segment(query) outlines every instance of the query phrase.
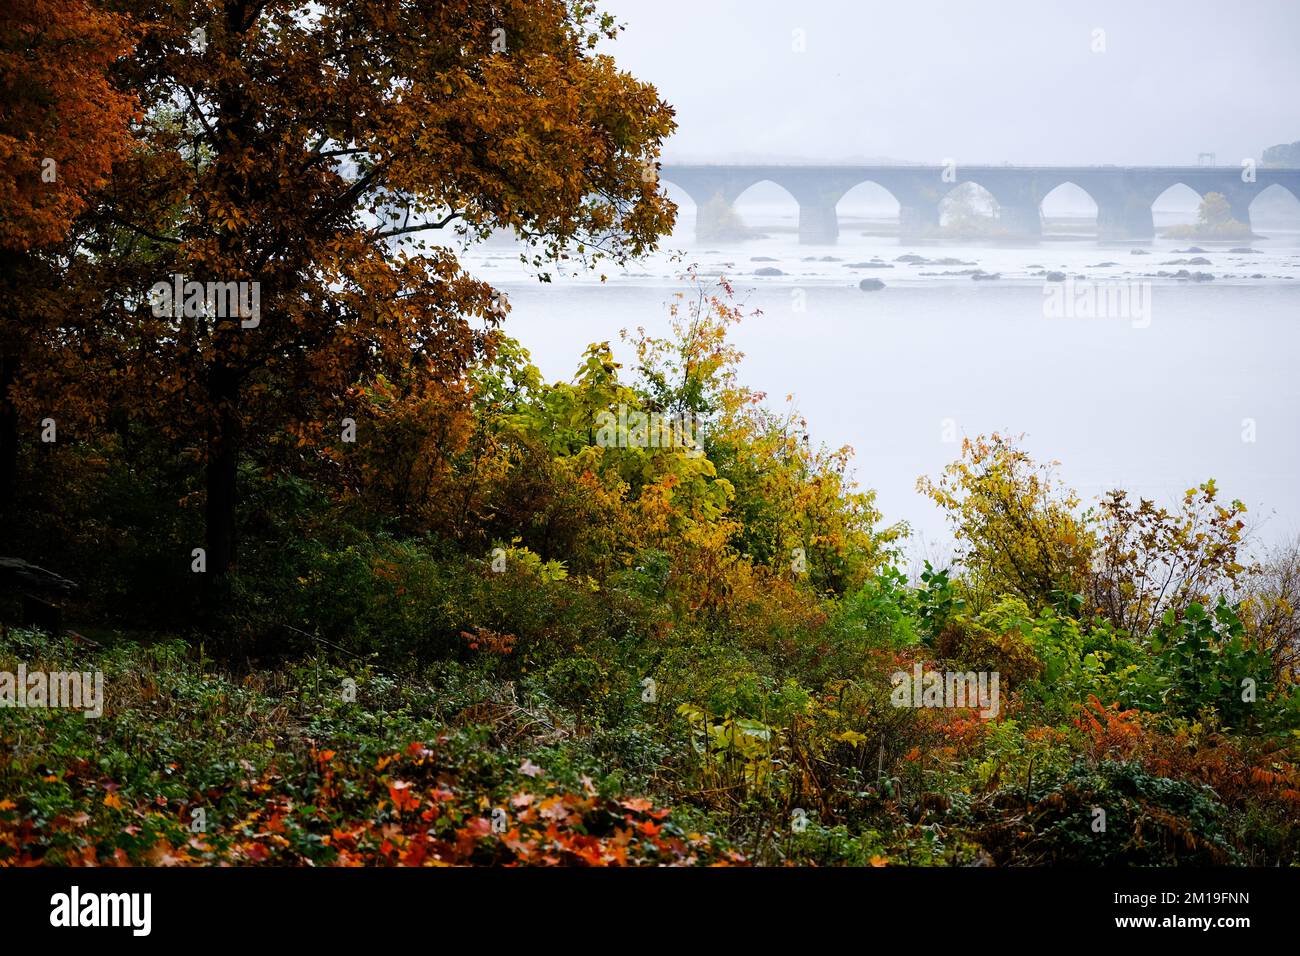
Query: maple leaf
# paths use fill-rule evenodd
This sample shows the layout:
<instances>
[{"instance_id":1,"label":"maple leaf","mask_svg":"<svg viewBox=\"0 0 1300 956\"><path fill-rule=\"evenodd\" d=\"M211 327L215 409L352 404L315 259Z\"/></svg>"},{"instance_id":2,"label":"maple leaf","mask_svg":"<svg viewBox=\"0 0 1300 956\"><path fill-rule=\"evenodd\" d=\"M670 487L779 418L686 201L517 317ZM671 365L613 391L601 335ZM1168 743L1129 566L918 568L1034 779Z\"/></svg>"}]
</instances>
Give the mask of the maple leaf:
<instances>
[{"instance_id":1,"label":"maple leaf","mask_svg":"<svg viewBox=\"0 0 1300 956\"><path fill-rule=\"evenodd\" d=\"M160 839L145 857L149 865L163 867L183 865L189 860L187 854L182 850L177 850L165 839Z\"/></svg>"},{"instance_id":2,"label":"maple leaf","mask_svg":"<svg viewBox=\"0 0 1300 956\"><path fill-rule=\"evenodd\" d=\"M540 813L543 818L558 821L562 821L568 818L570 814L569 808L565 805L563 800L559 797L552 797L545 800L540 806Z\"/></svg>"},{"instance_id":3,"label":"maple leaf","mask_svg":"<svg viewBox=\"0 0 1300 956\"><path fill-rule=\"evenodd\" d=\"M541 767L535 764L529 759L525 759L521 764L518 771L530 777L537 777L543 772Z\"/></svg>"},{"instance_id":4,"label":"maple leaf","mask_svg":"<svg viewBox=\"0 0 1300 956\"><path fill-rule=\"evenodd\" d=\"M404 781L392 781L388 788L389 796L395 808L400 812L416 809L420 804L420 798L411 789L411 783Z\"/></svg>"},{"instance_id":5,"label":"maple leaf","mask_svg":"<svg viewBox=\"0 0 1300 956\"><path fill-rule=\"evenodd\" d=\"M605 856L599 840L595 837L580 835L574 835L570 841L570 850L576 854L583 861L592 866L606 866Z\"/></svg>"},{"instance_id":6,"label":"maple leaf","mask_svg":"<svg viewBox=\"0 0 1300 956\"><path fill-rule=\"evenodd\" d=\"M518 829L512 829L503 836L502 840L506 847L522 860L527 860L537 847L537 841L532 838L524 838Z\"/></svg>"},{"instance_id":7,"label":"maple leaf","mask_svg":"<svg viewBox=\"0 0 1300 956\"><path fill-rule=\"evenodd\" d=\"M402 858L403 865L410 867L416 867L421 866L428 855L428 840L423 834L414 837Z\"/></svg>"}]
</instances>

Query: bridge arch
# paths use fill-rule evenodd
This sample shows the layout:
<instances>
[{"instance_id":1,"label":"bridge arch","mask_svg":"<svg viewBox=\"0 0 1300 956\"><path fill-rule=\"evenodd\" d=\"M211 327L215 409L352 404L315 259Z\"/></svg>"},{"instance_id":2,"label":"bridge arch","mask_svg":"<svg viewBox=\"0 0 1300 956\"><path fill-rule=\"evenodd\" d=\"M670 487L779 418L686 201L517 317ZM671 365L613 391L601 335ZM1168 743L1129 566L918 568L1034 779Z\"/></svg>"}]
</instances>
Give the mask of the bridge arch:
<instances>
[{"instance_id":1,"label":"bridge arch","mask_svg":"<svg viewBox=\"0 0 1300 956\"><path fill-rule=\"evenodd\" d=\"M973 192L978 195L992 200L995 206L998 202L994 191L986 183L975 177L967 177L963 176L951 183L942 183L937 191L938 202L942 203L950 198L960 190L964 192Z\"/></svg>"},{"instance_id":2,"label":"bridge arch","mask_svg":"<svg viewBox=\"0 0 1300 956\"><path fill-rule=\"evenodd\" d=\"M1265 229L1269 223L1290 228L1300 225L1300 180L1293 184L1277 181L1262 188L1251 198L1247 208L1252 220L1258 219ZM1262 198L1264 203L1258 204Z\"/></svg>"},{"instance_id":3,"label":"bridge arch","mask_svg":"<svg viewBox=\"0 0 1300 956\"><path fill-rule=\"evenodd\" d=\"M902 201L894 192L878 181L868 179L857 183L842 193L833 204L835 216L864 222L880 219L896 220L901 216Z\"/></svg>"},{"instance_id":4,"label":"bridge arch","mask_svg":"<svg viewBox=\"0 0 1300 956\"><path fill-rule=\"evenodd\" d=\"M1266 186L1258 191L1251 199L1251 205L1262 197L1269 195L1270 200L1275 200L1285 193L1291 197L1296 203L1300 204L1300 181L1293 185L1282 181L1277 181Z\"/></svg>"},{"instance_id":5,"label":"bridge arch","mask_svg":"<svg viewBox=\"0 0 1300 956\"><path fill-rule=\"evenodd\" d=\"M1253 201L1263 195L1272 191L1286 192L1294 199L1300 203L1300 181L1297 181L1294 185L1280 180L1270 184L1259 191L1252 200Z\"/></svg>"},{"instance_id":6,"label":"bridge arch","mask_svg":"<svg viewBox=\"0 0 1300 956\"><path fill-rule=\"evenodd\" d=\"M1001 215L1002 205L992 191L975 179L963 179L943 191L938 203L938 224L943 231L954 238L986 238L997 234L999 230L998 221Z\"/></svg>"},{"instance_id":7,"label":"bridge arch","mask_svg":"<svg viewBox=\"0 0 1300 956\"><path fill-rule=\"evenodd\" d=\"M736 193L731 202L732 207L738 217L746 224L769 228L774 226L780 229L796 230L799 217L800 201L791 189L774 178L756 179Z\"/></svg>"},{"instance_id":8,"label":"bridge arch","mask_svg":"<svg viewBox=\"0 0 1300 956\"><path fill-rule=\"evenodd\" d=\"M1044 225L1053 220L1057 228L1069 232L1074 231L1071 226L1084 227L1089 220L1096 231L1101 204L1086 187L1072 180L1066 179L1051 186L1042 196L1039 204Z\"/></svg>"},{"instance_id":9,"label":"bridge arch","mask_svg":"<svg viewBox=\"0 0 1300 956\"><path fill-rule=\"evenodd\" d=\"M697 227L700 204L695 195L673 181L661 178L659 182L659 191L666 195L677 207L677 213L672 233L673 237L693 236Z\"/></svg>"},{"instance_id":10,"label":"bridge arch","mask_svg":"<svg viewBox=\"0 0 1300 956\"><path fill-rule=\"evenodd\" d=\"M970 238L1023 239L1038 240L1042 231L1040 202L1031 177L1013 175L1001 168L979 168L964 175L959 172L959 182L947 190L940 201L940 221L946 233L966 236Z\"/></svg>"},{"instance_id":11,"label":"bridge arch","mask_svg":"<svg viewBox=\"0 0 1300 956\"><path fill-rule=\"evenodd\" d=\"M1150 200L1153 224L1157 229L1185 225L1191 225L1197 222L1201 202L1206 194L1186 182L1179 180L1164 185Z\"/></svg>"}]
</instances>

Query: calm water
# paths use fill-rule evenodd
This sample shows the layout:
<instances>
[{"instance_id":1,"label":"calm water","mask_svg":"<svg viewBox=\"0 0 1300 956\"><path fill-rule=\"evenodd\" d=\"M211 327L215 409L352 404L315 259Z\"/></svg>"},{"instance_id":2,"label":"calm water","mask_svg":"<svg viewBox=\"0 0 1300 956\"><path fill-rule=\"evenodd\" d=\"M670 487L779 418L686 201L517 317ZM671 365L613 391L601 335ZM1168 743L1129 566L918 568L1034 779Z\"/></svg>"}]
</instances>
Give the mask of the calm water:
<instances>
[{"instance_id":1,"label":"calm water","mask_svg":"<svg viewBox=\"0 0 1300 956\"><path fill-rule=\"evenodd\" d=\"M914 487L919 474L934 475L959 453L959 438L997 430L1024 435L1034 457L1061 460L1061 475L1087 498L1116 486L1167 501L1209 476L1249 506L1261 542L1272 543L1300 532L1300 232L1271 229L1268 238L1228 244L1161 240L1142 246L1148 255L1086 239L1013 247L994 244L914 245L862 234L867 224L844 223L837 246L800 246L778 216L766 238L700 248L689 240L689 223L668 245L685 253L680 263L663 254L623 270L608 268L608 282L591 275L561 277L547 286L527 277L510 246L481 246L468 253L467 264L508 292L513 308L506 329L526 346L548 379L570 378L587 343L609 339L623 356L617 332L641 326L659 335L667 331L667 306L685 262L734 278L739 302L764 314L741 323L733 337L745 354L741 378L779 406L791 392L816 442L854 447L858 482L875 490L887 520L906 520L914 529L913 555L945 556L950 546L941 515ZM1148 282L1150 307L1141 317L1061 318L1047 316L1041 267L1104 282ZM1144 278L1161 269L1212 273L1213 282ZM895 260L910 253L975 265L919 265ZM1002 274L998 280L974 281L967 275L923 275L971 268ZM1194 255L1175 251L1199 245L1210 265L1165 264ZM861 277L880 278L887 287L870 293L857 288ZM892 268L852 269L847 266L875 259ZM782 276L754 276L758 268L780 268ZM1249 246L1254 254L1231 254L1228 247Z\"/></svg>"}]
</instances>

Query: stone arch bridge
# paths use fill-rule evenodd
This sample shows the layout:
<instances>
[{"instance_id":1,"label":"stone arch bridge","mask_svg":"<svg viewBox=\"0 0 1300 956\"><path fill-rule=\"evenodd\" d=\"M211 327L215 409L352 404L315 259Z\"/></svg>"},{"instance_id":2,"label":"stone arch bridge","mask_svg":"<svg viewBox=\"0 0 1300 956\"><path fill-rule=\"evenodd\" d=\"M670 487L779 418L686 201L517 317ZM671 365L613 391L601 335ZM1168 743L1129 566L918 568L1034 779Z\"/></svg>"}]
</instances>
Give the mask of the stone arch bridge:
<instances>
[{"instance_id":1,"label":"stone arch bridge","mask_svg":"<svg viewBox=\"0 0 1300 956\"><path fill-rule=\"evenodd\" d=\"M799 205L799 241L806 243L834 243L838 235L837 203L849 190L862 183L877 183L900 203L900 237L923 238L938 229L942 198L959 185L973 182L990 192L999 205L999 219L1009 238L1033 239L1042 235L1040 203L1053 189L1068 182L1084 190L1098 206L1098 237L1111 240L1141 240L1155 237L1151 203L1172 185L1184 184L1199 194L1220 193L1227 199L1235 219L1250 225L1250 204L1260 192L1276 183L1300 199L1300 169L1260 167L1249 170L1239 166L1153 167L1088 166L1080 167L877 165L702 165L664 164L659 177L687 192L697 206L697 234L704 238L726 218L733 202L750 186L767 181L784 188Z\"/></svg>"}]
</instances>

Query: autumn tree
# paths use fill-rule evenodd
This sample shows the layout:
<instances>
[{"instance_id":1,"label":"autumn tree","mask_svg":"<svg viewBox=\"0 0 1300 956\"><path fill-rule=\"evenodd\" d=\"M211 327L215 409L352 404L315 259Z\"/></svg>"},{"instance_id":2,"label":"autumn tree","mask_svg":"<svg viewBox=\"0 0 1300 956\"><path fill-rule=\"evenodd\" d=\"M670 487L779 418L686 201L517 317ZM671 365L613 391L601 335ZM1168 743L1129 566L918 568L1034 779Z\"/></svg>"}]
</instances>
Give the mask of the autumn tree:
<instances>
[{"instance_id":1,"label":"autumn tree","mask_svg":"<svg viewBox=\"0 0 1300 956\"><path fill-rule=\"evenodd\" d=\"M1211 229L1234 222L1230 205L1222 193L1215 192L1206 193L1198 207L1198 219L1202 228Z\"/></svg>"},{"instance_id":2,"label":"autumn tree","mask_svg":"<svg viewBox=\"0 0 1300 956\"><path fill-rule=\"evenodd\" d=\"M961 459L948 465L938 480L922 477L917 488L942 508L952 526L964 572L963 583L969 590L976 611L998 596L1012 593L1023 598L1032 607L1053 602L1056 592L1077 593L1085 590L1094 542L1092 535L1078 511L1079 498L1073 491L1062 487L1054 473L1055 463L1038 464L1009 437L996 434L963 440Z\"/></svg>"},{"instance_id":3,"label":"autumn tree","mask_svg":"<svg viewBox=\"0 0 1300 956\"><path fill-rule=\"evenodd\" d=\"M1119 627L1139 637L1146 637L1169 610L1180 612L1193 601L1208 606L1220 595L1228 595L1248 570L1241 554L1245 536L1245 507L1239 500L1221 503L1216 483L1212 480L1187 490L1175 512L1142 497L1135 505L1124 490L1113 490L1101 498L1097 511L1098 545L1086 592L1092 608Z\"/></svg>"},{"instance_id":4,"label":"autumn tree","mask_svg":"<svg viewBox=\"0 0 1300 956\"><path fill-rule=\"evenodd\" d=\"M206 572L218 580L235 564L238 472L249 449L278 449L283 461L342 450L344 418L353 419L357 443L366 441L368 396L394 394L380 379L424 395L419 379L455 385L492 346L492 329L507 309L490 287L462 270L453 245L505 227L528 241L526 259L542 273L557 257L622 259L644 253L671 224L672 206L657 189L654 164L660 140L673 129L671 112L651 87L620 71L596 46L618 30L590 4L545 0L417 2L330 0L309 5L281 0L121 0L122 7L148 25L128 73L146 108L142 154L131 174L120 177L105 212L105 228L134 234L148 249L121 268L122 371L134 382L132 412L181 443L196 444L205 463ZM181 304L149 293L157 283L205 283ZM242 310L208 291L206 283L241 283Z\"/></svg>"},{"instance_id":5,"label":"autumn tree","mask_svg":"<svg viewBox=\"0 0 1300 956\"><path fill-rule=\"evenodd\" d=\"M872 491L858 488L849 469L852 448L830 449L813 445L806 420L792 408L770 409L765 395L739 384L737 372L742 354L728 338L729 330L747 316L734 300L734 291L727 279L705 282L691 269L686 277L693 287L670 304L671 338L657 338L640 329L629 337L637 350L639 376L650 407L696 422L700 446L730 489L726 535L718 540L772 573L808 583L819 593L851 591L881 566L893 544L906 534L903 525L884 526Z\"/></svg>"},{"instance_id":6,"label":"autumn tree","mask_svg":"<svg viewBox=\"0 0 1300 956\"><path fill-rule=\"evenodd\" d=\"M70 261L68 238L74 223L105 184L113 164L125 155L131 142L129 126L134 110L133 98L114 87L109 74L114 63L131 48L127 20L84 0L6 0L0 19L0 211L0 530L1 535L12 527L12 510L20 439L18 406L13 393L21 377L39 372L31 367L36 343L58 325L64 310Z\"/></svg>"}]
</instances>

